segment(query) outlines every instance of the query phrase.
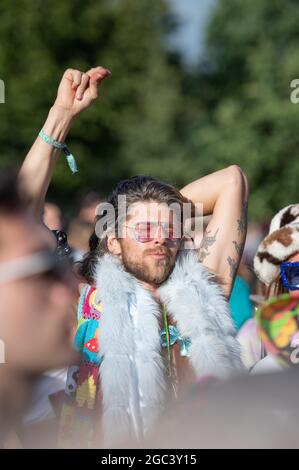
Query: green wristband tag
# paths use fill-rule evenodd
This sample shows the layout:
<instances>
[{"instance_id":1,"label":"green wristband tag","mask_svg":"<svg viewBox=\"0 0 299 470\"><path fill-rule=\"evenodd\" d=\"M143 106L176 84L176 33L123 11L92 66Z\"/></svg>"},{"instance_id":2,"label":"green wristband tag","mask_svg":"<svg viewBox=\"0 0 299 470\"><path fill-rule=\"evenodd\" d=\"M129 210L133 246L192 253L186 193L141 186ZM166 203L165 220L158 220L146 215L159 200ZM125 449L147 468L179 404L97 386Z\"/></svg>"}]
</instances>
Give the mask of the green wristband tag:
<instances>
[{"instance_id":1,"label":"green wristband tag","mask_svg":"<svg viewBox=\"0 0 299 470\"><path fill-rule=\"evenodd\" d=\"M47 143L55 148L63 151L65 155L70 169L73 174L79 171L74 157L69 150L65 142L60 142L47 135L42 129L39 134L40 137Z\"/></svg>"}]
</instances>

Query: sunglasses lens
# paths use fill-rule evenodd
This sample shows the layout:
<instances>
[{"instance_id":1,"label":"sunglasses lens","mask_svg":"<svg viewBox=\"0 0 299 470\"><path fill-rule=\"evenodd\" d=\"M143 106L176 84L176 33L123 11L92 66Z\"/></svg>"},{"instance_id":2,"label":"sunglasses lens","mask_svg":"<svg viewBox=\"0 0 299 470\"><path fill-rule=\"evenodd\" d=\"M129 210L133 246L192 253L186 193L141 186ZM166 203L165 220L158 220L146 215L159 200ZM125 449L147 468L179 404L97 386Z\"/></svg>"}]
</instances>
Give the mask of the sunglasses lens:
<instances>
[{"instance_id":1,"label":"sunglasses lens","mask_svg":"<svg viewBox=\"0 0 299 470\"><path fill-rule=\"evenodd\" d=\"M135 235L137 240L142 243L148 242L153 240L157 235L157 231L159 226L160 225L152 222L141 222L136 224L135 229ZM162 227L163 235L165 238L171 241L177 241L179 238L173 225L164 224Z\"/></svg>"},{"instance_id":2,"label":"sunglasses lens","mask_svg":"<svg viewBox=\"0 0 299 470\"><path fill-rule=\"evenodd\" d=\"M153 224L152 224L148 222L144 222L140 223L137 223L135 227L135 231L136 239L140 242L142 243L151 241L154 237L154 232L155 230Z\"/></svg>"},{"instance_id":3,"label":"sunglasses lens","mask_svg":"<svg viewBox=\"0 0 299 470\"><path fill-rule=\"evenodd\" d=\"M293 264L295 265L286 266L285 269L285 273L287 281L290 286L295 287L299 289L299 263L298 265Z\"/></svg>"},{"instance_id":4,"label":"sunglasses lens","mask_svg":"<svg viewBox=\"0 0 299 470\"><path fill-rule=\"evenodd\" d=\"M174 241L178 240L179 238L178 234L177 234L174 226L170 225L171 226L168 226L166 230L165 235L169 240Z\"/></svg>"}]
</instances>

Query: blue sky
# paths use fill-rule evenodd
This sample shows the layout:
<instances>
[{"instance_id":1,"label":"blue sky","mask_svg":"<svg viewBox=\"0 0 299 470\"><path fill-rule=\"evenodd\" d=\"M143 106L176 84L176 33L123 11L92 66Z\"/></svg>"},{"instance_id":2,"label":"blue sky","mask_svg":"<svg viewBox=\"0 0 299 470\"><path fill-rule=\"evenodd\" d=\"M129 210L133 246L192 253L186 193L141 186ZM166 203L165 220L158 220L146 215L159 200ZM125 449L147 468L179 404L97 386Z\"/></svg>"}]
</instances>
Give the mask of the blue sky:
<instances>
[{"instance_id":1,"label":"blue sky","mask_svg":"<svg viewBox=\"0 0 299 470\"><path fill-rule=\"evenodd\" d=\"M181 24L180 25L175 35L171 36L170 41L171 46L181 51L183 54L185 62L189 65L195 65L200 57L204 49L206 25L215 4L216 4L217 0L168 0L169 3L173 11L178 17Z\"/></svg>"}]
</instances>

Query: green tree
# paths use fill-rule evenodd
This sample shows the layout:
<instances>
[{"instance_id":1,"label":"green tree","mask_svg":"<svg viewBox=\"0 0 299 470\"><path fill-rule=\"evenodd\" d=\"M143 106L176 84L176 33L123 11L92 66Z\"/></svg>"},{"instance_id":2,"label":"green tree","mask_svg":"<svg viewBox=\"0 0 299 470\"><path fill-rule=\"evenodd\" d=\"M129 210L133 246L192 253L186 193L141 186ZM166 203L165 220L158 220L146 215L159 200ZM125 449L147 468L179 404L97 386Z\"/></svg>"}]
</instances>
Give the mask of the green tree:
<instances>
[{"instance_id":1,"label":"green tree","mask_svg":"<svg viewBox=\"0 0 299 470\"><path fill-rule=\"evenodd\" d=\"M189 120L186 126L186 160L193 161L203 174L236 162L248 175L250 186L250 216L262 220L272 216L274 212L285 205L298 201L299 153L299 105L292 104L290 100L290 83L295 78L299 78L299 15L298 2L290 0L219 0L209 25L206 58L199 70L190 77L185 92L188 96Z\"/></svg>"},{"instance_id":2,"label":"green tree","mask_svg":"<svg viewBox=\"0 0 299 470\"><path fill-rule=\"evenodd\" d=\"M87 185L105 194L118 179L140 172L155 174L159 176L175 177L175 173L168 172L176 142L176 119L180 112L180 69L166 49L165 36L171 23L166 1L162 0L103 0L99 1L61 0L2 0L0 6L0 76L6 83L6 104L0 106L0 131L1 165L21 161L36 135L54 98L57 85L64 70L69 67L85 70L97 64L104 65L112 71L112 76L101 90L101 101L79 118L69 137L69 145L76 157L80 171L75 177L70 174L63 157L57 166L51 191L60 201L70 204L76 191Z\"/></svg>"},{"instance_id":3,"label":"green tree","mask_svg":"<svg viewBox=\"0 0 299 470\"><path fill-rule=\"evenodd\" d=\"M21 161L33 140L52 102L62 72L68 67L86 69L99 63L112 70L112 77L103 84L100 102L79 118L69 137L69 144L79 163L80 173L71 177L63 158L59 161L51 191L62 202L71 205L76 192L87 185L105 194L118 179L138 173L152 174L180 186L197 177L233 163L239 164L248 175L250 186L250 215L263 221L281 207L298 199L297 189L299 134L299 106L290 102L290 82L299 76L299 12L296 0L219 0L209 26L205 61L197 69L187 73L181 69L179 59L167 51L166 34L172 24L166 0L90 0L82 1L36 0L2 0L0 4L0 77L6 83L6 104L0 106L0 127L1 165Z\"/></svg>"}]
</instances>

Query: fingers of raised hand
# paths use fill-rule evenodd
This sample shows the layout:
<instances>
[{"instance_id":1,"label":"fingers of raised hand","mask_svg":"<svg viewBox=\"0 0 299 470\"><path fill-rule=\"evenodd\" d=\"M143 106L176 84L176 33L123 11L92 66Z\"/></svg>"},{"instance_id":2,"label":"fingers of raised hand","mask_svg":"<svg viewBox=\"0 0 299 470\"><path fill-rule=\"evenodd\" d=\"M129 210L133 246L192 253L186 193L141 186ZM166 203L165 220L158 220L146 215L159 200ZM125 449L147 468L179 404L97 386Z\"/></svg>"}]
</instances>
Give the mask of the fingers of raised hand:
<instances>
[{"instance_id":1,"label":"fingers of raised hand","mask_svg":"<svg viewBox=\"0 0 299 470\"><path fill-rule=\"evenodd\" d=\"M97 66L97 67L92 68L87 71L87 74L91 77L95 75L96 75L100 78L105 78L109 75L111 74L110 70L101 66Z\"/></svg>"},{"instance_id":2,"label":"fingers of raised hand","mask_svg":"<svg viewBox=\"0 0 299 470\"><path fill-rule=\"evenodd\" d=\"M91 101L95 100L98 96L98 86L101 81L111 74L109 70L103 67L99 66L90 69L85 73L75 69L67 69L64 74L63 78L69 81L71 88L74 92L74 95L77 100L80 101L87 99L87 101ZM84 93L88 90L87 94Z\"/></svg>"},{"instance_id":3,"label":"fingers of raised hand","mask_svg":"<svg viewBox=\"0 0 299 470\"><path fill-rule=\"evenodd\" d=\"M78 88L80 84L82 79L83 73L77 70L74 70L73 73L73 80L72 87L73 89L77 89L77 86Z\"/></svg>"},{"instance_id":4,"label":"fingers of raised hand","mask_svg":"<svg viewBox=\"0 0 299 470\"><path fill-rule=\"evenodd\" d=\"M81 80L76 92L76 99L81 100L85 91L88 87L90 78L88 74L84 73L81 76Z\"/></svg>"},{"instance_id":5,"label":"fingers of raised hand","mask_svg":"<svg viewBox=\"0 0 299 470\"><path fill-rule=\"evenodd\" d=\"M98 96L98 86L100 82L112 73L109 70L102 67L97 67L89 70L87 73L90 77L90 81L89 85L90 93L92 99L96 99Z\"/></svg>"},{"instance_id":6,"label":"fingers of raised hand","mask_svg":"<svg viewBox=\"0 0 299 470\"><path fill-rule=\"evenodd\" d=\"M76 88L80 85L82 78L83 74L84 75L81 71L73 69L67 69L64 74L63 78L64 78L70 81L72 89L78 89Z\"/></svg>"}]
</instances>

